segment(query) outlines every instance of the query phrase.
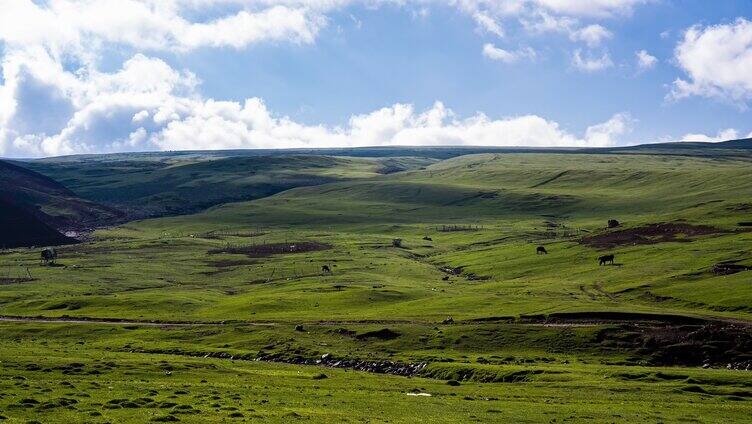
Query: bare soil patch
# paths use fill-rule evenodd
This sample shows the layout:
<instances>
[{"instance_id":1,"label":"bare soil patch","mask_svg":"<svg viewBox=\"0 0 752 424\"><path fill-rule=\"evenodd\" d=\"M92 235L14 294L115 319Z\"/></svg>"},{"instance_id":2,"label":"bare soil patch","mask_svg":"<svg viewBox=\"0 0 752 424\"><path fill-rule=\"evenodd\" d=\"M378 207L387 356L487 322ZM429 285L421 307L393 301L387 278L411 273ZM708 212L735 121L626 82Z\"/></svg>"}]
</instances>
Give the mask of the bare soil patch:
<instances>
[{"instance_id":1,"label":"bare soil patch","mask_svg":"<svg viewBox=\"0 0 752 424\"><path fill-rule=\"evenodd\" d=\"M303 241L299 242L243 245L235 246L229 245L221 248L209 250L209 254L227 253L232 254L243 254L252 258L264 257L281 254L291 254L325 250L331 249L333 245L314 241Z\"/></svg>"},{"instance_id":2,"label":"bare soil patch","mask_svg":"<svg viewBox=\"0 0 752 424\"><path fill-rule=\"evenodd\" d=\"M580 243L598 249L609 249L622 246L642 245L653 244L668 242L691 242L693 237L715 234L724 234L726 231L715 227L703 225L694 225L686 223L659 223L614 231L584 237L580 239Z\"/></svg>"},{"instance_id":3,"label":"bare soil patch","mask_svg":"<svg viewBox=\"0 0 752 424\"><path fill-rule=\"evenodd\" d=\"M387 328L382 329L368 332L356 335L356 338L360 340L374 339L385 340L391 340L396 338L400 336L400 333Z\"/></svg>"},{"instance_id":4,"label":"bare soil patch","mask_svg":"<svg viewBox=\"0 0 752 424\"><path fill-rule=\"evenodd\" d=\"M726 262L722 262L715 264L712 268L712 272L716 275L729 275L744 271L752 270L752 267L735 263L737 261L730 261Z\"/></svg>"}]
</instances>

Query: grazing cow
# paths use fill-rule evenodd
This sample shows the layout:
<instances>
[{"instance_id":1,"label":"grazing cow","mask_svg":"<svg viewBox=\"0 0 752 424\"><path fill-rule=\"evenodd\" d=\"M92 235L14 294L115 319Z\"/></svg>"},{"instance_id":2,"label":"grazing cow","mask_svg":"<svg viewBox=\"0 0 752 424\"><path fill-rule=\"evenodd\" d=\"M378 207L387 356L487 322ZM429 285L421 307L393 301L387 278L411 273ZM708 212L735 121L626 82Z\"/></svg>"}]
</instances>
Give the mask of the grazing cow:
<instances>
[{"instance_id":1,"label":"grazing cow","mask_svg":"<svg viewBox=\"0 0 752 424\"><path fill-rule=\"evenodd\" d=\"M605 255L601 256L598 258L599 262L599 265L604 265L607 263L611 263L609 264L614 265L614 255L612 254L608 254L610 255Z\"/></svg>"},{"instance_id":2,"label":"grazing cow","mask_svg":"<svg viewBox=\"0 0 752 424\"><path fill-rule=\"evenodd\" d=\"M323 273L327 273L331 274L332 272L329 266L327 265L323 265L321 269Z\"/></svg>"},{"instance_id":3,"label":"grazing cow","mask_svg":"<svg viewBox=\"0 0 752 424\"><path fill-rule=\"evenodd\" d=\"M614 219L609 219L608 222L608 228L616 228L622 225L620 223L618 220Z\"/></svg>"},{"instance_id":4,"label":"grazing cow","mask_svg":"<svg viewBox=\"0 0 752 424\"><path fill-rule=\"evenodd\" d=\"M50 264L50 263L54 264L55 260L57 257L57 253L55 249L53 248L45 248L45 249L41 251L40 258L40 260L46 264Z\"/></svg>"},{"instance_id":5,"label":"grazing cow","mask_svg":"<svg viewBox=\"0 0 752 424\"><path fill-rule=\"evenodd\" d=\"M544 246L538 246L536 250L536 254L546 254L548 253Z\"/></svg>"}]
</instances>

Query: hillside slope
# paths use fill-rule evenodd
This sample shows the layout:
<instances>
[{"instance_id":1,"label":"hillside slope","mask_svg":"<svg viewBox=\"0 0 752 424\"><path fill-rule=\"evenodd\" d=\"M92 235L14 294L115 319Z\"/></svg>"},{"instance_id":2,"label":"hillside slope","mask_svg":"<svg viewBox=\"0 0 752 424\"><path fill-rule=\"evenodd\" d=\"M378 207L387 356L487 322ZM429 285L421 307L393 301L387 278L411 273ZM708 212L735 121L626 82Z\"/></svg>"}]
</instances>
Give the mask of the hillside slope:
<instances>
[{"instance_id":1,"label":"hillside slope","mask_svg":"<svg viewBox=\"0 0 752 424\"><path fill-rule=\"evenodd\" d=\"M663 219L688 219L719 224L731 224L751 220L745 205L752 204L752 175L749 170L752 160L746 159L635 155L541 154L488 154L463 156L440 162L425 169L364 180L337 183L294 190L254 202L222 206L206 214L184 218L184 223L216 219L227 222L249 219L270 224L293 224L307 226L334 223L370 224L379 223L443 223L455 221L470 223L498 222L502 220L526 220L558 219L588 223L613 217L630 222Z\"/></svg>"},{"instance_id":2,"label":"hillside slope","mask_svg":"<svg viewBox=\"0 0 752 424\"><path fill-rule=\"evenodd\" d=\"M208 152L187 154L153 154L109 155L54 158L23 163L24 165L59 181L78 195L91 201L103 203L125 210L131 219L193 213L218 204L262 198L296 187L317 185L339 181L367 178L432 164L435 160L423 158L408 158L392 157L379 159L297 155L273 156L232 155L227 157L218 156L223 152Z\"/></svg>"},{"instance_id":3,"label":"hillside slope","mask_svg":"<svg viewBox=\"0 0 752 424\"><path fill-rule=\"evenodd\" d=\"M0 199L6 204L11 205L29 215L33 216L36 220L60 231L79 231L93 228L97 226L122 222L123 214L115 209L82 199L59 183L51 178L9 162L0 161L0 193Z\"/></svg>"},{"instance_id":4,"label":"hillside slope","mask_svg":"<svg viewBox=\"0 0 752 424\"><path fill-rule=\"evenodd\" d=\"M0 249L36 246L52 246L75 243L77 241L63 235L25 210L17 207L13 204L0 198Z\"/></svg>"}]
</instances>

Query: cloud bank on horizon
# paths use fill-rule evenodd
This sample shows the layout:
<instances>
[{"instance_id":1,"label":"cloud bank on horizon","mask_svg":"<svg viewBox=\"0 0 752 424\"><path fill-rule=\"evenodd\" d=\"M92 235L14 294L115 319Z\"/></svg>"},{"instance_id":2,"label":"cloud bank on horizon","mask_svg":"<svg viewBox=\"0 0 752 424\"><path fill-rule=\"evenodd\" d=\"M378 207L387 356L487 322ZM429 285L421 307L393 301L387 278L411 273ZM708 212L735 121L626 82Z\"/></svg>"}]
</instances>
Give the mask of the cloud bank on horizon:
<instances>
[{"instance_id":1,"label":"cloud bank on horizon","mask_svg":"<svg viewBox=\"0 0 752 424\"><path fill-rule=\"evenodd\" d=\"M242 56L253 58L258 49L288 49L288 54L303 54L331 36L347 55L349 31L359 31L363 22L352 13L370 16L389 13L407 14L416 22L457 16L466 23L468 36L477 46L477 64L496 68L501 81L518 66L549 67L565 79L612 78L611 85L647 77L659 68L675 77L664 85L660 108L670 108L692 99L708 100L744 121L752 95L752 22L736 15L719 24L694 23L679 31L669 57L658 57L649 44L626 52L630 34L615 31L618 21L633 19L639 9L656 7L656 0L51 0L0 0L0 157L30 157L85 153L155 150L372 146L401 145L556 146L602 147L634 142L628 139L643 118L614 99L608 115L573 129L532 110L460 113L435 98L432 104L417 108L412 102L396 101L336 119L334 123L317 123L291 117L291 111L271 111L262 97L222 98L206 88L208 81L188 65L192 56L211 53L230 61ZM684 137L654 134L654 138L713 142L741 136L743 129L725 128L712 135L683 130ZM230 83L243 84L243 74L226 75ZM554 42L566 59L555 62ZM556 112L568 120L566 102ZM324 95L314 107L327 108ZM350 29L343 26L345 20L358 23ZM668 38L656 30L655 39ZM304 77L291 83L305 84ZM557 91L548 95L562 97Z\"/></svg>"}]
</instances>

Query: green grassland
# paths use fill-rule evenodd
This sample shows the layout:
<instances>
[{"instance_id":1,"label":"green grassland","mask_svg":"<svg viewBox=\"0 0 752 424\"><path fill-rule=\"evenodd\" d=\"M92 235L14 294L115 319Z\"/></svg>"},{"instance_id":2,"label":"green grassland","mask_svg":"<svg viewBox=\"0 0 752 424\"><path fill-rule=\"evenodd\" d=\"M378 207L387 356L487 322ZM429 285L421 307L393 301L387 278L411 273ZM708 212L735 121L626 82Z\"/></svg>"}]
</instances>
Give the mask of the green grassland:
<instances>
[{"instance_id":1,"label":"green grassland","mask_svg":"<svg viewBox=\"0 0 752 424\"><path fill-rule=\"evenodd\" d=\"M24 166L55 179L84 199L117 207L127 212L132 217L149 217L197 212L210 206L233 201L250 200L268 196L291 188L345 180L371 177L384 173L396 172L428 165L436 161L429 158L401 157L379 158L362 158L315 156L223 156L211 153L193 153L180 155L130 154L52 158L22 163Z\"/></svg>"},{"instance_id":2,"label":"green grassland","mask_svg":"<svg viewBox=\"0 0 752 424\"><path fill-rule=\"evenodd\" d=\"M648 422L713 421L742 422L749 417L752 384L744 373L713 370L629 367L588 363L526 363L491 365L441 363L429 366L422 376L410 378L326 368L153 353L133 353L137 345L148 343L156 345L179 344L201 349L200 343L238 343L243 340L281 336L237 327L221 333L213 328L175 329L151 329L115 326L25 325L2 325L0 355L3 359L0 398L0 414L13 422L233 422L249 421L280 422L308 421L319 422L542 422L557 421L584 422ZM441 379L466 374L469 368L475 371L476 378L449 386Z\"/></svg>"},{"instance_id":3,"label":"green grassland","mask_svg":"<svg viewBox=\"0 0 752 424\"><path fill-rule=\"evenodd\" d=\"M752 221L752 162L744 155L494 153L462 156L441 160L398 159L402 172L378 172L385 159L289 157L297 172L320 161L316 178L333 178L248 202L224 203L197 214L138 221L96 231L89 242L62 247L57 266L40 266L37 251L20 249L0 253L0 306L0 315L194 323L178 326L125 323L1 323L0 348L0 415L17 420L86 419L92 422L138 422L170 416L185 422L222 422L238 411L237 419L402 422L531 422L566 421L617 422L744 421L752 412L752 375L714 361L709 369L664 360L666 352L634 341L665 325L598 321L548 323L541 315L619 313L665 314L704 319L748 329L752 314L752 271L718 273L716 265L726 262L752 267L752 234L743 223ZM325 355L356 360L428 364L411 378L298 363ZM216 180L212 177L212 165L225 159L212 158L176 166L203 172L201 190L184 195L198 197L207 190L232 192L229 176L260 165L243 158L224 162ZM96 200L96 184L77 175L73 166L54 172L79 195ZM330 248L307 252L267 255L257 253L270 244L297 245L314 241ZM650 224L668 223L682 230L668 235L643 232ZM286 165L267 167L256 187L279 177ZM41 403L73 397L78 403L41 410ZM743 332L733 357L752 359L750 351L737 351L750 340ZM616 265L598 266L597 257L615 253ZM719 337L700 349L728 350ZM135 173L157 185L159 170ZM131 408L112 405L118 398L139 404ZM139 193L130 200L150 203L150 194ZM605 229L607 219L619 219L621 228ZM33 281L12 279L27 268ZM83 371L62 376L73 362ZM369 336L387 327L390 337ZM18 407L25 397L41 402ZM407 396L414 389L433 396ZM124 184L120 178L102 193ZM535 255L542 244L550 254Z\"/></svg>"},{"instance_id":4,"label":"green grassland","mask_svg":"<svg viewBox=\"0 0 752 424\"><path fill-rule=\"evenodd\" d=\"M0 292L5 314L75 315L125 318L166 319L178 312L184 320L259 319L292 320L393 318L435 320L449 316L462 319L582 310L610 310L664 312L749 318L752 292L746 272L715 276L710 269L718 262L733 260L752 265L752 234L736 224L749 220L752 206L752 177L745 161L635 156L530 155L461 156L418 171L292 190L252 202L220 205L202 214L136 222L95 233L95 241L61 249L61 267L35 267L36 257L21 251L2 256L3 265L32 265L37 282L3 287ZM599 267L595 258L606 251L582 244L580 238L603 232L608 218L617 218L628 228L659 222L682 220L690 224L715 226L719 233L654 244L620 246L606 250L617 255L618 266ZM313 240L331 244L332 250L257 258L208 251L224 247L300 241ZM462 273L443 281L443 267L462 267ZM441 232L445 225L471 225L470 231ZM537 245L545 244L551 254L543 256L533 254ZM322 276L321 265L330 264L335 272ZM403 238L403 248L391 247L392 238Z\"/></svg>"}]
</instances>

